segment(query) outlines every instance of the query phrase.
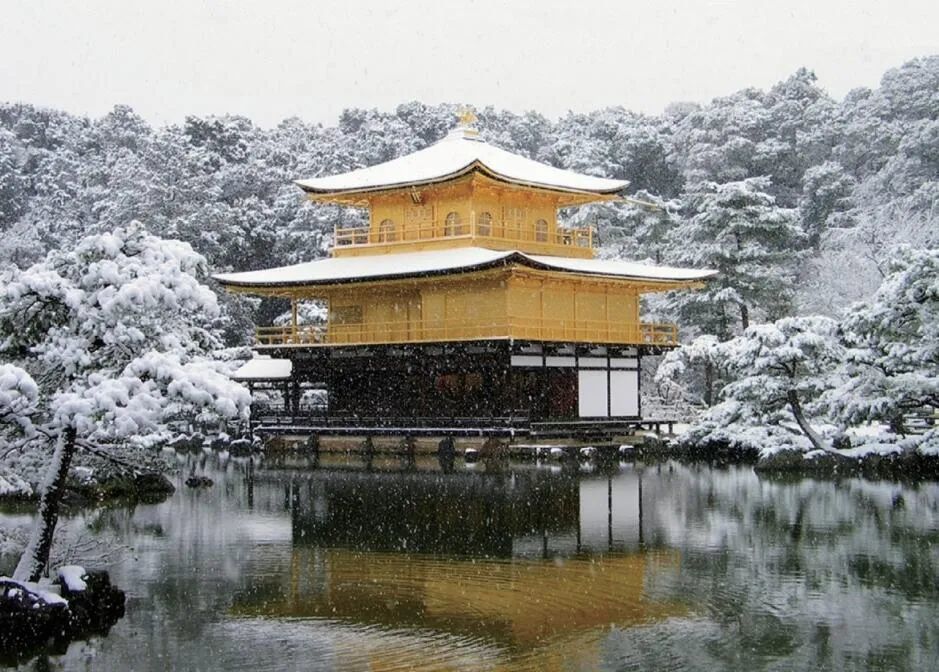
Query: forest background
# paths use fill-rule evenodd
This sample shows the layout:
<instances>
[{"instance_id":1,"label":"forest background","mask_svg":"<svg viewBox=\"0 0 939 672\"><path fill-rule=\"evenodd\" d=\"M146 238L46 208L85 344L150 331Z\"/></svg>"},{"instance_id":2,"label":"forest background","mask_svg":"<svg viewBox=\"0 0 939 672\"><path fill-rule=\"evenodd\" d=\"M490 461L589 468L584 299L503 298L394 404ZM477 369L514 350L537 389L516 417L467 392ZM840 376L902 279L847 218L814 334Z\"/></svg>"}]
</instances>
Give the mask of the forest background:
<instances>
[{"instance_id":1,"label":"forest background","mask_svg":"<svg viewBox=\"0 0 939 672\"><path fill-rule=\"evenodd\" d=\"M549 120L535 111L519 114L489 107L477 110L480 133L493 144L543 162L587 174L630 180L630 197L643 203L606 203L564 212L566 224L595 226L600 256L717 269L721 274L701 291L679 293L646 303L643 319L679 322L684 342L697 342L658 379L660 396L710 406L720 401L723 384L747 377L740 350L715 352L713 344L732 342L752 325L811 315L814 322L795 323L795 332L810 331L833 347L824 356L847 365L840 323L857 301L870 299L903 258L932 283L939 237L939 55L916 59L885 73L878 89L857 89L837 101L820 88L812 71L801 69L769 90L745 89L705 104L674 103L657 117L611 108ZM242 116L187 117L182 124L153 128L125 105L96 120L22 103L0 104L0 280L13 288L64 264L62 253L108 249L107 239L88 239L120 230L118 238L146 248L164 238L187 242L208 264L182 250L171 253L173 273L243 271L311 260L327 255L334 227L363 223L365 212L306 202L292 180L348 171L408 154L441 139L456 123L458 105L408 102L390 112L348 108L333 127L290 118L272 128L261 128ZM267 324L284 314L283 302L218 294L218 310L200 311L198 324L230 347L250 344L254 324ZM916 408L937 395L935 352L928 349L902 365L917 373L920 392L907 406ZM36 350L17 336L32 330L14 322L25 289L15 297L7 290L7 354ZM905 413L908 407L851 415L843 421L854 423ZM750 425L772 423L765 399L745 418ZM876 405L895 392L881 387L863 391ZM802 353L799 366L822 366L819 352ZM188 332L194 326L179 314L174 322L154 320ZM901 336L906 347L923 337L919 327ZM910 250L931 250L930 259L911 259ZM72 267L76 283L88 280L84 269ZM853 375L841 366L836 388ZM785 346L787 322L774 337ZM137 254L120 250L119 266Z\"/></svg>"}]
</instances>

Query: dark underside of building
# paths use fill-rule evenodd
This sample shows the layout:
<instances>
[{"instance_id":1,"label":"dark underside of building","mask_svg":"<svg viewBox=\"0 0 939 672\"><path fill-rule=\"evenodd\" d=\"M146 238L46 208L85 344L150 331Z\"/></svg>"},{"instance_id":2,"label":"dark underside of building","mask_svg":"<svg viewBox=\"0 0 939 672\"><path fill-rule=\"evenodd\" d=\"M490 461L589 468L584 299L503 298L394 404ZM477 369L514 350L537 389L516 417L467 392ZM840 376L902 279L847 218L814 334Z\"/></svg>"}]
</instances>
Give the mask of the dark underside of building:
<instances>
[{"instance_id":1,"label":"dark underside of building","mask_svg":"<svg viewBox=\"0 0 939 672\"><path fill-rule=\"evenodd\" d=\"M661 352L655 346L622 346L489 340L460 342L303 348L279 347L265 348L265 354L293 362L290 379L250 381L254 393L268 389L267 402L258 402L253 410L254 424L277 420L309 425L401 428L498 427L526 427L531 423L605 423L640 419L639 368L641 355Z\"/></svg>"}]
</instances>

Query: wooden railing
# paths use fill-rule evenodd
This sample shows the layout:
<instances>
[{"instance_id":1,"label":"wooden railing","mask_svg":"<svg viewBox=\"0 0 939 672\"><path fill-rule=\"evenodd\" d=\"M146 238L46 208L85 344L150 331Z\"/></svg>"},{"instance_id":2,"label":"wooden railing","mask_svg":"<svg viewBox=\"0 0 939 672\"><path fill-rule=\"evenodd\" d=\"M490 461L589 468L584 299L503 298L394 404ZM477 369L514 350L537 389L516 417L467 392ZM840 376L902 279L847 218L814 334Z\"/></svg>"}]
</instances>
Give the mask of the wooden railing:
<instances>
[{"instance_id":1,"label":"wooden railing","mask_svg":"<svg viewBox=\"0 0 939 672\"><path fill-rule=\"evenodd\" d=\"M397 226L392 230L374 229L368 226L354 227L334 227L334 246L339 247L374 245L404 245L422 241L473 238L504 243L526 242L552 246L573 247L588 249L593 249L593 232L591 227L573 228L559 228L554 232L537 232L532 225L524 226L511 226L492 223L488 225L464 223L450 227L436 223L428 223L420 225Z\"/></svg>"},{"instance_id":2,"label":"wooden railing","mask_svg":"<svg viewBox=\"0 0 939 672\"><path fill-rule=\"evenodd\" d=\"M358 324L332 324L328 326L311 326L307 325L258 327L256 331L257 344L263 346L309 346L360 345L415 342L460 341L483 339L513 338L525 340L625 344L678 345L677 325L668 323L620 323L591 320L568 321L538 318L511 317L506 320L487 322L476 320L438 320L426 319L419 323L405 322L373 322Z\"/></svg>"}]
</instances>

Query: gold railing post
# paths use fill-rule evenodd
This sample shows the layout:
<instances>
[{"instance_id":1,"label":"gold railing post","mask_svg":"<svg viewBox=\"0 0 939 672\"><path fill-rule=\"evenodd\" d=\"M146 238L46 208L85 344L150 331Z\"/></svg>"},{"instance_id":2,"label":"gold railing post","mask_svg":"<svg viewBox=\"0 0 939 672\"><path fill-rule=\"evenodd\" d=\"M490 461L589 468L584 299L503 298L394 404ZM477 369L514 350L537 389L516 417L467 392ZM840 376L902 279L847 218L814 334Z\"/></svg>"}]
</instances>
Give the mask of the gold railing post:
<instances>
[{"instance_id":1,"label":"gold railing post","mask_svg":"<svg viewBox=\"0 0 939 672\"><path fill-rule=\"evenodd\" d=\"M292 297L291 300L291 339L293 343L298 343L298 301L296 297Z\"/></svg>"}]
</instances>

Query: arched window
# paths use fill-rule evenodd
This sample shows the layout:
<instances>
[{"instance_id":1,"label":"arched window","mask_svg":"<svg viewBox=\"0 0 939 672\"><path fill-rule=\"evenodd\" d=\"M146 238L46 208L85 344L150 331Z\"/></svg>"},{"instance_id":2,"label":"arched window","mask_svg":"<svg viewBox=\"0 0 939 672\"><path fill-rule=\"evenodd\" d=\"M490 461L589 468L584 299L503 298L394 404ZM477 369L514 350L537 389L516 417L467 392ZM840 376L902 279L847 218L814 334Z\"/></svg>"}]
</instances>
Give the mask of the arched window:
<instances>
[{"instance_id":1,"label":"arched window","mask_svg":"<svg viewBox=\"0 0 939 672\"><path fill-rule=\"evenodd\" d=\"M394 242L396 239L395 225L392 219L384 219L379 226L379 242Z\"/></svg>"},{"instance_id":2,"label":"arched window","mask_svg":"<svg viewBox=\"0 0 939 672\"><path fill-rule=\"evenodd\" d=\"M535 238L536 242L548 242L548 225L547 221L543 219L538 219L535 224Z\"/></svg>"},{"instance_id":3,"label":"arched window","mask_svg":"<svg viewBox=\"0 0 939 672\"><path fill-rule=\"evenodd\" d=\"M457 212L453 211L448 213L445 219L445 223L444 236L457 236L463 234L460 215Z\"/></svg>"},{"instance_id":4,"label":"arched window","mask_svg":"<svg viewBox=\"0 0 939 672\"><path fill-rule=\"evenodd\" d=\"M492 215L488 212L482 212L477 219L477 235L482 236L490 236L492 233Z\"/></svg>"}]
</instances>

